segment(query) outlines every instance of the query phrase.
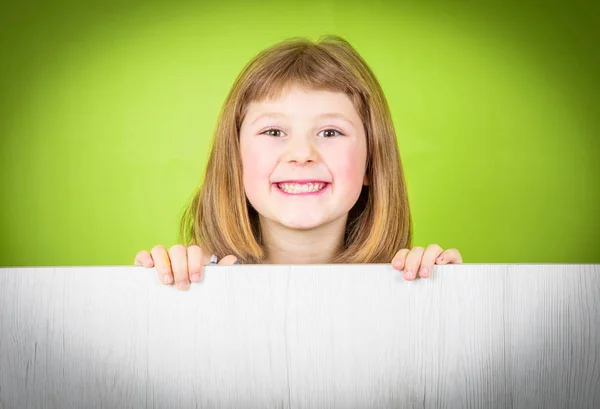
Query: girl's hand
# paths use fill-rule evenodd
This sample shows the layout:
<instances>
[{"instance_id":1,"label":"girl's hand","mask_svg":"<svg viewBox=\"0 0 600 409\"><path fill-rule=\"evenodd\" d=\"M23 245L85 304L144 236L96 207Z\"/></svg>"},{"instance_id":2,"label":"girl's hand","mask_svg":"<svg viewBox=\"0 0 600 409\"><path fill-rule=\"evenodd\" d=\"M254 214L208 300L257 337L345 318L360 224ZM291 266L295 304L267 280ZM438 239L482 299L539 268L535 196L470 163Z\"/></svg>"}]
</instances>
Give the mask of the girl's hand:
<instances>
[{"instance_id":1,"label":"girl's hand","mask_svg":"<svg viewBox=\"0 0 600 409\"><path fill-rule=\"evenodd\" d=\"M415 247L411 250L407 249L401 249L395 256L392 261L393 268L400 270L404 270L404 278L411 281L415 279L417 274L422 278L428 277L433 270L434 264L440 265L449 264L462 264L462 257L459 251L455 249L449 249L444 251L440 246L432 243L426 250L422 247Z\"/></svg>"},{"instance_id":2,"label":"girl's hand","mask_svg":"<svg viewBox=\"0 0 600 409\"><path fill-rule=\"evenodd\" d=\"M205 253L198 245L192 245L188 247L181 245L175 245L167 251L163 245L158 245L152 248L150 253L146 251L140 251L135 258L134 264L148 268L156 267L160 281L165 285L169 285L176 281L178 290L186 290L191 282L198 282L202 279L203 269L204 265L210 264L210 254ZM219 265L229 265L233 264L237 261L237 257L229 255L219 261Z\"/></svg>"}]
</instances>

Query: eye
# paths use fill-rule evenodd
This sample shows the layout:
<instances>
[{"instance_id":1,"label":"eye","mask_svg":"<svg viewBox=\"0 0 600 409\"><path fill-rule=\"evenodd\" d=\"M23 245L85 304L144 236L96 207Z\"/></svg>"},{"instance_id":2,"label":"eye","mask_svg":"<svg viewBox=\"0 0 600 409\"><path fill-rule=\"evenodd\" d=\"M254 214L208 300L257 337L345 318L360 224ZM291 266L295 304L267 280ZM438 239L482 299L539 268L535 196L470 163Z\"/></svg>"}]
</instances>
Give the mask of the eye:
<instances>
[{"instance_id":1,"label":"eye","mask_svg":"<svg viewBox=\"0 0 600 409\"><path fill-rule=\"evenodd\" d=\"M343 135L341 132L335 129L327 129L319 133L319 135L324 134L323 136L327 138L328 138L340 135L340 136ZM339 135L335 135L336 132Z\"/></svg>"},{"instance_id":2,"label":"eye","mask_svg":"<svg viewBox=\"0 0 600 409\"><path fill-rule=\"evenodd\" d=\"M271 128L261 132L261 134L265 134L269 136L280 137L281 137L283 133L281 130L273 128Z\"/></svg>"}]
</instances>

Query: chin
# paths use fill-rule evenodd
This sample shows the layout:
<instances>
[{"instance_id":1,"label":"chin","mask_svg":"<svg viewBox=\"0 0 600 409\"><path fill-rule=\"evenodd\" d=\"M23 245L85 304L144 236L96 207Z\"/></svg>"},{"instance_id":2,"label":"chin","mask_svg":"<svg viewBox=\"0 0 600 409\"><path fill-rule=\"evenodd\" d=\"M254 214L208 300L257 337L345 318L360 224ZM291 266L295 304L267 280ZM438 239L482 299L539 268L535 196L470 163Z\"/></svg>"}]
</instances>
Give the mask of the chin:
<instances>
[{"instance_id":1,"label":"chin","mask_svg":"<svg viewBox=\"0 0 600 409\"><path fill-rule=\"evenodd\" d=\"M280 223L287 228L297 230L310 230L321 226L324 224L322 221L308 220L280 220Z\"/></svg>"}]
</instances>

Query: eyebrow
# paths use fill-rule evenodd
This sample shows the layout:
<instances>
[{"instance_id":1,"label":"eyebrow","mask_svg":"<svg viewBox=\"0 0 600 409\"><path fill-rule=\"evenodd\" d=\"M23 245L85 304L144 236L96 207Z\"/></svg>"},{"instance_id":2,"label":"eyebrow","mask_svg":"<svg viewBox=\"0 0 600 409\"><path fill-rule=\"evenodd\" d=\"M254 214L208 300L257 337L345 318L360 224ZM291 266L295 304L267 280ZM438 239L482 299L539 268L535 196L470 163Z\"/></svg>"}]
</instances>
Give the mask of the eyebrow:
<instances>
[{"instance_id":1,"label":"eyebrow","mask_svg":"<svg viewBox=\"0 0 600 409\"><path fill-rule=\"evenodd\" d=\"M344 115L339 113L322 113L315 118L320 119L339 119L346 122L354 127L356 126L353 121L352 121ZM251 125L255 124L257 122L261 119L266 118L273 118L286 117L286 115L281 113L273 112L264 113L255 118Z\"/></svg>"}]
</instances>

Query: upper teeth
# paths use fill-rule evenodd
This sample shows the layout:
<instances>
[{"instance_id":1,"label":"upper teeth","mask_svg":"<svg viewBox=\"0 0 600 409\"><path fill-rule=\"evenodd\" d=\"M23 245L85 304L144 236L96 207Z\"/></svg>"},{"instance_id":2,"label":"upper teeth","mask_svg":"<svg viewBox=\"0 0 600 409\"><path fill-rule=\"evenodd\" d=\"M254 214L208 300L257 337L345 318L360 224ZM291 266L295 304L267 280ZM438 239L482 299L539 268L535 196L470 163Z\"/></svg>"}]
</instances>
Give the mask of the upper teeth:
<instances>
[{"instance_id":1,"label":"upper teeth","mask_svg":"<svg viewBox=\"0 0 600 409\"><path fill-rule=\"evenodd\" d=\"M326 184L324 183L310 183L306 184L288 183L280 183L277 184L280 189L287 193L297 193L314 192L323 189Z\"/></svg>"}]
</instances>

